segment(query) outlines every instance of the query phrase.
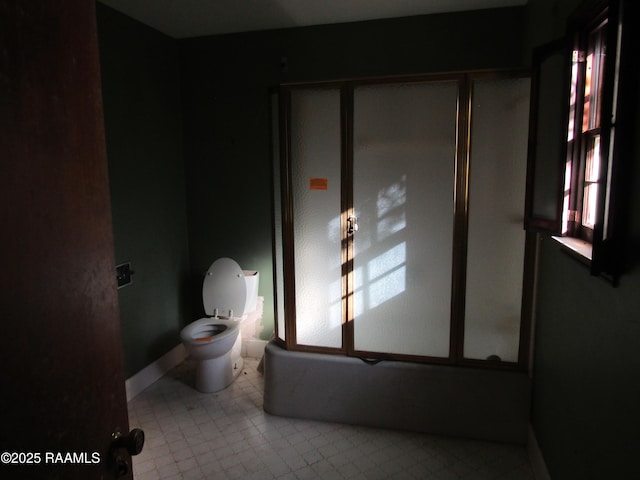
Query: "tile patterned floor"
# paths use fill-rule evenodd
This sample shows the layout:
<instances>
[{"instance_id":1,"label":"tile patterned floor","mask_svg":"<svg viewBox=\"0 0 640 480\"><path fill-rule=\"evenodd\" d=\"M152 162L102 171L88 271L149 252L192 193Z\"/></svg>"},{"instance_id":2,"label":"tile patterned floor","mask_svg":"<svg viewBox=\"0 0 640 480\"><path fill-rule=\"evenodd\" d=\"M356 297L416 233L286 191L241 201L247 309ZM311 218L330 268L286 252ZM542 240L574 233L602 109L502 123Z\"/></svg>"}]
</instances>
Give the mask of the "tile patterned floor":
<instances>
[{"instance_id":1,"label":"tile patterned floor","mask_svg":"<svg viewBox=\"0 0 640 480\"><path fill-rule=\"evenodd\" d=\"M257 370L257 360L248 358L245 362L244 371L230 387L219 393L205 394L193 390L193 364L187 360L128 403L131 427L144 428L147 442L142 453L134 459L134 472L136 480L181 479L303 480L307 479L340 480L413 479L436 480L462 479L469 480L534 480L525 448L420 434L277 417L266 414L262 408L263 377Z\"/></svg>"}]
</instances>

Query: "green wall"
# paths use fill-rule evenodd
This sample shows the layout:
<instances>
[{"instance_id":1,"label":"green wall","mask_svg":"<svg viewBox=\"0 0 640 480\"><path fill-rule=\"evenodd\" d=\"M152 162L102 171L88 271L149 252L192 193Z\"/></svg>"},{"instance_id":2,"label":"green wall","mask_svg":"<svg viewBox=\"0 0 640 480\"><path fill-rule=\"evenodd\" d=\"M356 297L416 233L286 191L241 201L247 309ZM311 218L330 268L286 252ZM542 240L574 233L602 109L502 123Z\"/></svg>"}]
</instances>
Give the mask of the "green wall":
<instances>
[{"instance_id":1,"label":"green wall","mask_svg":"<svg viewBox=\"0 0 640 480\"><path fill-rule=\"evenodd\" d=\"M630 271L621 278L620 286L616 288L603 279L590 276L587 268L561 251L557 244L546 236L541 239L533 377L532 425L552 479L619 479L640 478L640 436L638 432L640 425L640 270L637 264L638 240L640 236L640 193L636 188L631 200L629 259ZM580 3L576 1L530 0L527 45L533 46L563 35L566 16ZM633 185L640 185L639 149L637 144L635 150L629 154L635 164L632 180Z\"/></svg>"},{"instance_id":2,"label":"green wall","mask_svg":"<svg viewBox=\"0 0 640 480\"><path fill-rule=\"evenodd\" d=\"M186 209L182 144L182 121L179 91L179 68L177 44L174 40L98 3L97 8L107 150L109 170L116 262L132 262L134 271L133 284L118 290L125 357L125 371L127 378L157 359L179 343L179 331L191 317L187 302L188 253Z\"/></svg>"},{"instance_id":3,"label":"green wall","mask_svg":"<svg viewBox=\"0 0 640 480\"><path fill-rule=\"evenodd\" d=\"M283 82L324 80L357 77L521 66L522 34L525 24L523 7L481 11L227 35L181 40L183 118L189 225L189 245L193 282L198 281L212 260L220 256L232 256L243 268L260 269L261 281L260 294L265 297L265 313L263 319L263 337L267 338L273 329L272 239L271 220L271 182L269 89ZM194 286L193 307L201 309L199 295Z\"/></svg>"}]
</instances>

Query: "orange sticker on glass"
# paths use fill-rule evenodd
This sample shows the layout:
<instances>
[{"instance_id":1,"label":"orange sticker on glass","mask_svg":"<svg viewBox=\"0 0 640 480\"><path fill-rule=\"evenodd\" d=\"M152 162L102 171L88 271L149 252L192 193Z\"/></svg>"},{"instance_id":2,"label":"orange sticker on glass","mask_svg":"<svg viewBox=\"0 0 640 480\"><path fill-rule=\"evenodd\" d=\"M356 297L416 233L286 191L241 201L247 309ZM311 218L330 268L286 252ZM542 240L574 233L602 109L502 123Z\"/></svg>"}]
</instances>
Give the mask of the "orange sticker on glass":
<instances>
[{"instance_id":1,"label":"orange sticker on glass","mask_svg":"<svg viewBox=\"0 0 640 480\"><path fill-rule=\"evenodd\" d=\"M328 179L326 178L310 178L310 190L327 190L328 188Z\"/></svg>"}]
</instances>

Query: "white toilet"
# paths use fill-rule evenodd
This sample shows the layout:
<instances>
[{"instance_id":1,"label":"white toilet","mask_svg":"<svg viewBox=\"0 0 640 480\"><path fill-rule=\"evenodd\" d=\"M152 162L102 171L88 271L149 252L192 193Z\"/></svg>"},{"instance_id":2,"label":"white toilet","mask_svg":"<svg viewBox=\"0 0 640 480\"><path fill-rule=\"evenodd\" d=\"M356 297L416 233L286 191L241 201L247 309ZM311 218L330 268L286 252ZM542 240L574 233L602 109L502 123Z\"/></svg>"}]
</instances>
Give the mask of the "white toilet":
<instances>
[{"instance_id":1,"label":"white toilet","mask_svg":"<svg viewBox=\"0 0 640 480\"><path fill-rule=\"evenodd\" d=\"M203 392L214 392L227 388L242 370L243 360L241 355L242 341L239 327L246 314L256 309L259 278L258 271L243 271L235 261L229 258L219 258L210 266L203 282L203 306L207 316L187 325L181 332L181 339L191 357L197 362L196 371L196 389Z\"/></svg>"}]
</instances>

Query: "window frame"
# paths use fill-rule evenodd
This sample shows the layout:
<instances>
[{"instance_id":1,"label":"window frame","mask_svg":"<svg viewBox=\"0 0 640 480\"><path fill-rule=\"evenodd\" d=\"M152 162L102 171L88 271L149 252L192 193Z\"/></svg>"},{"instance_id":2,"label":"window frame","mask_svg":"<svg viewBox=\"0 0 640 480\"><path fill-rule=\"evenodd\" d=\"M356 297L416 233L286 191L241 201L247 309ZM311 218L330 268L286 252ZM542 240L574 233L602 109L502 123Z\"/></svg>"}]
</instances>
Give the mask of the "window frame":
<instances>
[{"instance_id":1,"label":"window frame","mask_svg":"<svg viewBox=\"0 0 640 480\"><path fill-rule=\"evenodd\" d=\"M580 239L590 244L594 243L594 232L600 211L598 198L606 176L602 173L607 159L604 154L603 143L609 144L611 124L605 120L612 118L607 109L612 103L610 98L615 90L616 77L610 79L611 63L606 57L598 62L591 61L591 68L596 71L587 86L589 63L593 35L600 30L604 30L604 34L599 38L605 42L605 51L611 39L608 34L611 30L607 6L602 10L592 13L586 23L577 25L574 33L571 65L572 77L570 84L570 114L568 121L571 126L567 141L567 155L565 177L569 185L565 185L565 190L569 191L568 205L563 205L563 224L562 235ZM596 188L595 197L596 201L593 224L588 224L584 217L588 215L585 204L588 194L587 190L592 186ZM589 166L597 162L599 166L596 179L586 179ZM593 157L594 148L590 145L597 140L598 144L598 159ZM610 49L614 56L618 50L614 47ZM595 125L591 124L592 115L596 118ZM589 117L585 126L585 115ZM585 106L589 108L585 114ZM595 105L591 102L595 99Z\"/></svg>"},{"instance_id":2,"label":"window frame","mask_svg":"<svg viewBox=\"0 0 640 480\"><path fill-rule=\"evenodd\" d=\"M525 226L527 230L550 234L588 266L592 274L606 276L616 285L624 268L624 248L626 235L628 186L635 118L638 75L634 70L633 60L638 51L638 36L632 34L628 25L638 12L638 3L631 0L591 0L586 2L569 18L566 37L553 43L555 55L564 55L567 67L561 75L556 75L555 82L564 82L566 114L562 129L536 131L540 121L536 121L540 99L533 98L530 132L529 171L535 173L539 161L548 161L558 166L563 185L555 188L558 216L542 225L536 218L531 205L540 188L540 178L532 175L528 181ZM602 62L603 73L600 101L600 127L582 133L584 75L579 74L579 89L574 112L570 106L573 51L586 51L590 34L606 21L606 55ZM600 139L600 167L594 224L592 229L585 225L582 218L583 208L586 149L586 142L598 135ZM550 159L542 159L535 153L543 135L561 138L563 146L554 151ZM534 51L534 84L543 84L545 79L535 78L542 73L539 66L540 56ZM568 137L571 114L575 116L574 132L579 132L571 143ZM567 162L571 162L571 175L567 176ZM538 52L551 47L547 46L539 47Z\"/></svg>"}]
</instances>

